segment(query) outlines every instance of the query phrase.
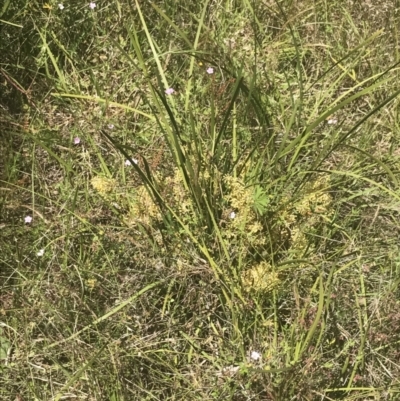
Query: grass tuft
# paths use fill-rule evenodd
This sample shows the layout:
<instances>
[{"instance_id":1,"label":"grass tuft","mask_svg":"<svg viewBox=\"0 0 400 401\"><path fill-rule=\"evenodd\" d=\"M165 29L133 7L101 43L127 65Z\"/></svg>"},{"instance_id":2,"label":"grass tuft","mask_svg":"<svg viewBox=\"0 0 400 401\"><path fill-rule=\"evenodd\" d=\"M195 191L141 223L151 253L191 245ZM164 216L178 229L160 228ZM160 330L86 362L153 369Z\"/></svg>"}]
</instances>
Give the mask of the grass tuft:
<instances>
[{"instance_id":1,"label":"grass tuft","mask_svg":"<svg viewBox=\"0 0 400 401\"><path fill-rule=\"evenodd\" d=\"M87 3L34 3L24 0L6 0L0 9L0 250L0 400L55 400L68 399L91 400L397 400L400 389L399 348L399 175L400 167L398 109L399 96L398 11L394 2L263 2L259 1L178 3L171 0L148 2L118 0Z\"/></svg>"}]
</instances>

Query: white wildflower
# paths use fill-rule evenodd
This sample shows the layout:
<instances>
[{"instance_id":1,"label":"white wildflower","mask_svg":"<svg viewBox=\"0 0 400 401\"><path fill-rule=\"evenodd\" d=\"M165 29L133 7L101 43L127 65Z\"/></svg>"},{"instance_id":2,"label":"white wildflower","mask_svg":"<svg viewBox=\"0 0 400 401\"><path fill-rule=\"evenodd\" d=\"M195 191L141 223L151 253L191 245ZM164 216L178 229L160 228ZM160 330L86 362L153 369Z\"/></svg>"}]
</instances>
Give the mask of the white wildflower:
<instances>
[{"instance_id":1,"label":"white wildflower","mask_svg":"<svg viewBox=\"0 0 400 401\"><path fill-rule=\"evenodd\" d=\"M261 358L261 354L260 353L256 351L252 351L250 355L250 358L255 361L257 361Z\"/></svg>"}]
</instances>

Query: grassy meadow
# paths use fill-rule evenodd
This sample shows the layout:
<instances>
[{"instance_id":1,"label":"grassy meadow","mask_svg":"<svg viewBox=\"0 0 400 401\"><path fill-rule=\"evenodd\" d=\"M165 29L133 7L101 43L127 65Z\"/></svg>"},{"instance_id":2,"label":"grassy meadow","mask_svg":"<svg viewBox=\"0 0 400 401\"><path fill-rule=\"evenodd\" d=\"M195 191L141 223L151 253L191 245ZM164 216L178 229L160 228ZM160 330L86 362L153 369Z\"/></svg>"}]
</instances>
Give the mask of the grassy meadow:
<instances>
[{"instance_id":1,"label":"grassy meadow","mask_svg":"<svg viewBox=\"0 0 400 401\"><path fill-rule=\"evenodd\" d=\"M0 5L0 400L33 401L85 400L134 401L257 401L400 400L400 126L399 119L400 69L400 5L399 1L294 0L119 0L79 1L4 0Z\"/></svg>"}]
</instances>

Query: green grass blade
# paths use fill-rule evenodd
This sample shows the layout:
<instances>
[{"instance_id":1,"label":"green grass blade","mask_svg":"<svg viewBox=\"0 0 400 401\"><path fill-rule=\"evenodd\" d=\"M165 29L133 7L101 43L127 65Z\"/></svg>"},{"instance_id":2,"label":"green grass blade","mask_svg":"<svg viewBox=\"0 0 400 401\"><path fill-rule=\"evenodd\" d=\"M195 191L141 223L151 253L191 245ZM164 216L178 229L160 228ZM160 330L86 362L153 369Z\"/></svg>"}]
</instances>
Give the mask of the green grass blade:
<instances>
[{"instance_id":1,"label":"green grass blade","mask_svg":"<svg viewBox=\"0 0 400 401\"><path fill-rule=\"evenodd\" d=\"M46 346L45 348L49 349L59 345L70 341L76 338L81 334L89 329L94 327L98 324L106 320L130 304L143 294L162 283L163 282L159 281L154 283L150 284L143 288L127 299L119 304L108 312L91 323L73 334L67 338L53 343Z\"/></svg>"}]
</instances>

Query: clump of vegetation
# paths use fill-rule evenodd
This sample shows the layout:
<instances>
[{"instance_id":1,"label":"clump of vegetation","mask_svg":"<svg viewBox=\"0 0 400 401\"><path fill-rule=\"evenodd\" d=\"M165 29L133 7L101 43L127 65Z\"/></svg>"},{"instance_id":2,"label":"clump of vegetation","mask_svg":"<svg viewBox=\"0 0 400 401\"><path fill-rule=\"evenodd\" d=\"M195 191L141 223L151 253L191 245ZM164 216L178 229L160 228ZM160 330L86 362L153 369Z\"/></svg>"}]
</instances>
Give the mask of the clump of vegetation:
<instances>
[{"instance_id":1,"label":"clump of vegetation","mask_svg":"<svg viewBox=\"0 0 400 401\"><path fill-rule=\"evenodd\" d=\"M79 399L142 400L396 400L399 392L398 348L400 328L398 309L399 128L397 123L398 95L397 13L391 1L375 4L327 2L197 2L183 6L176 1L59 3L33 4L27 0L6 1L0 8L0 122L1 126L0 153L0 399L41 400Z\"/></svg>"}]
</instances>

